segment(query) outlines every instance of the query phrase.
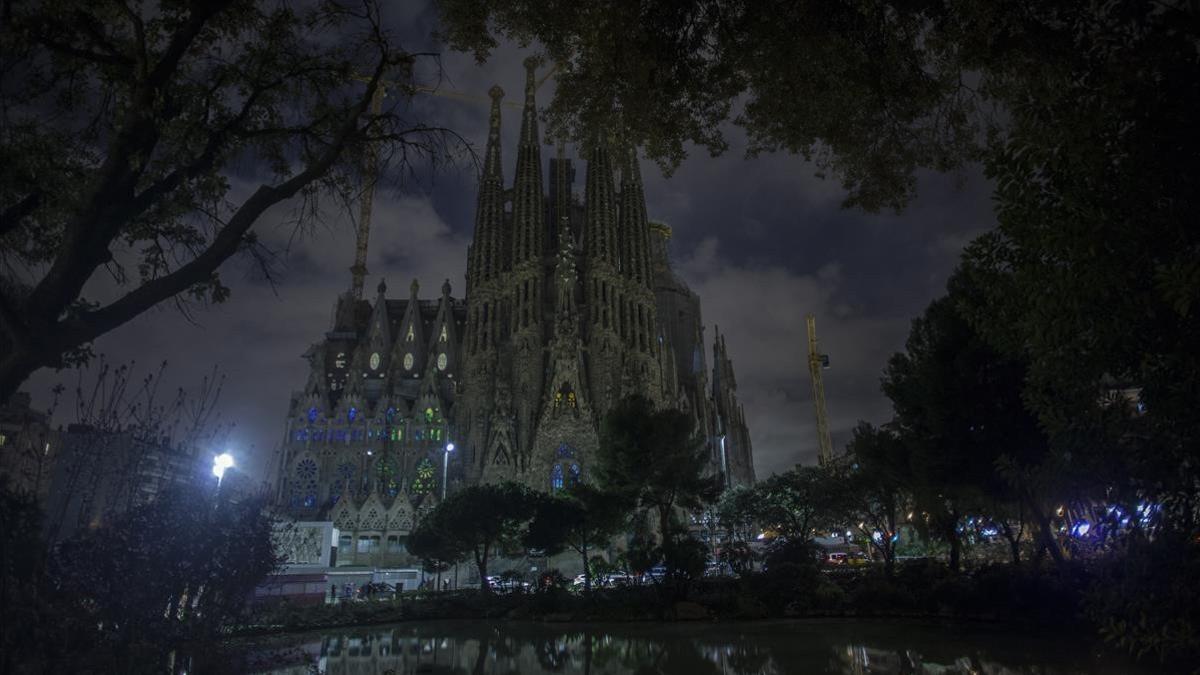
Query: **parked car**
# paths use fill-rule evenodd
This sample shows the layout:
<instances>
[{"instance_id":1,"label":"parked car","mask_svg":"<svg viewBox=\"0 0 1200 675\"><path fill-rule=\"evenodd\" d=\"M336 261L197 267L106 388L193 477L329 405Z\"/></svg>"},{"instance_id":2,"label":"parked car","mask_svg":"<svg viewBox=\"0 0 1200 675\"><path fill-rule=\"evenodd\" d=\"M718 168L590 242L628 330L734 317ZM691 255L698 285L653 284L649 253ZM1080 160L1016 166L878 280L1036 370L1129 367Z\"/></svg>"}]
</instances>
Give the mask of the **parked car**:
<instances>
[{"instance_id":1,"label":"parked car","mask_svg":"<svg viewBox=\"0 0 1200 675\"><path fill-rule=\"evenodd\" d=\"M530 590L530 584L511 577L499 576L487 576L489 586L492 590L499 593L524 592Z\"/></svg>"},{"instance_id":2,"label":"parked car","mask_svg":"<svg viewBox=\"0 0 1200 675\"><path fill-rule=\"evenodd\" d=\"M617 572L605 575L602 579L602 586L611 588L628 586L633 585L637 585L639 581L637 577L626 574L622 572Z\"/></svg>"},{"instance_id":3,"label":"parked car","mask_svg":"<svg viewBox=\"0 0 1200 675\"><path fill-rule=\"evenodd\" d=\"M728 577L735 576L732 568L728 563L719 561L708 561L704 574L705 577Z\"/></svg>"},{"instance_id":4,"label":"parked car","mask_svg":"<svg viewBox=\"0 0 1200 675\"><path fill-rule=\"evenodd\" d=\"M644 572L641 576L641 583L657 583L661 582L668 572L664 565L657 565Z\"/></svg>"}]
</instances>

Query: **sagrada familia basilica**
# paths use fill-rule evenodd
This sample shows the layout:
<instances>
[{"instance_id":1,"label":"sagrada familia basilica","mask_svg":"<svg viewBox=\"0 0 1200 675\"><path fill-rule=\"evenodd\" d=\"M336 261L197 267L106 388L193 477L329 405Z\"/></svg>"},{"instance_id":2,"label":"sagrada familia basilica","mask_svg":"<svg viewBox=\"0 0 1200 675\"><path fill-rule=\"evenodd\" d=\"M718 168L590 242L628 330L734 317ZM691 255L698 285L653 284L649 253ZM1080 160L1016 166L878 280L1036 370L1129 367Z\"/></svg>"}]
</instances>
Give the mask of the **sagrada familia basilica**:
<instances>
[{"instance_id":1,"label":"sagrada familia basilica","mask_svg":"<svg viewBox=\"0 0 1200 675\"><path fill-rule=\"evenodd\" d=\"M672 272L667 253L671 229L647 219L644 192L635 151L600 138L588 144L582 202L574 191L575 167L560 145L548 164L549 184L544 180L535 97L534 61L529 62L513 187L506 189L501 152L500 114L503 90L492 87L490 122L463 298L456 298L448 281L435 299L421 299L418 281L411 282L407 299L391 299L382 280L373 301L362 298L361 271L351 291L338 297L333 328L305 354L311 369L307 385L291 398L277 488L279 509L295 519L332 521L341 534L339 564L405 565L405 538L423 513L462 484L515 480L547 492L589 478L602 417L621 397L640 393L656 406L674 406L689 413L707 444L713 473L732 486L754 481L750 439L724 339L715 331L707 348L699 298Z\"/></svg>"}]
</instances>

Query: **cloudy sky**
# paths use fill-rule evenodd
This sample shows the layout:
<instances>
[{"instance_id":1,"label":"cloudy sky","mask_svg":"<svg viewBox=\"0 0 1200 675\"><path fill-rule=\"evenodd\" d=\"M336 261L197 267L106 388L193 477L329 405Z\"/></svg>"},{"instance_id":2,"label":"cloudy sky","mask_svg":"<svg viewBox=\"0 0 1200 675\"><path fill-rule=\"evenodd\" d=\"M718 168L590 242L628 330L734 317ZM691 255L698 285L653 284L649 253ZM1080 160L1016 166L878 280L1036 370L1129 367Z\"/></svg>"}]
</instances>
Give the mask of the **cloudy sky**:
<instances>
[{"instance_id":1,"label":"cloudy sky","mask_svg":"<svg viewBox=\"0 0 1200 675\"><path fill-rule=\"evenodd\" d=\"M649 216L673 227L672 254L676 271L700 295L710 338L714 323L725 333L751 430L759 477L816 460L815 424L806 361L805 313L815 313L823 351L830 355L831 368L825 372L826 394L835 447L844 445L856 420L887 421L890 407L879 391L879 379L888 355L902 347L911 319L941 292L965 242L993 225L988 184L976 172L961 176L922 175L920 197L902 214L873 215L839 209L843 194L837 183L814 178L815 167L787 154L743 159L744 136L730 127L731 151L716 160L698 149L669 180L651 164L643 161ZM167 360L169 386L194 387L216 365L227 377L220 403L222 419L235 425L228 443L243 467L265 478L280 443L289 394L304 385L308 371L300 355L329 328L335 296L349 287L354 241L350 218L336 215L304 236L294 237L288 209L279 209L261 223L260 233L281 255L282 273L274 287L261 280L246 260L231 261L221 273L234 292L228 303L195 313L190 321L168 306L151 312L99 340L95 348L111 362L134 362L145 373ZM385 277L392 297L405 297L410 279L421 280L423 297L435 297L443 279L450 279L456 296L461 295L476 192L475 169L466 163L392 182L376 194L367 289ZM478 101L423 95L408 103L413 117L453 129L481 148L486 138L487 88L498 82L508 93L507 100L520 103L524 72L519 62L530 53L508 44L481 68L465 55L444 53L444 87L478 97ZM440 49L430 36L435 26L433 12L414 3L390 3L411 51ZM53 383L74 381L74 375L42 370L27 385L37 407L47 408ZM505 108L504 158L507 181L512 175L520 112ZM575 185L582 191L582 165Z\"/></svg>"}]
</instances>

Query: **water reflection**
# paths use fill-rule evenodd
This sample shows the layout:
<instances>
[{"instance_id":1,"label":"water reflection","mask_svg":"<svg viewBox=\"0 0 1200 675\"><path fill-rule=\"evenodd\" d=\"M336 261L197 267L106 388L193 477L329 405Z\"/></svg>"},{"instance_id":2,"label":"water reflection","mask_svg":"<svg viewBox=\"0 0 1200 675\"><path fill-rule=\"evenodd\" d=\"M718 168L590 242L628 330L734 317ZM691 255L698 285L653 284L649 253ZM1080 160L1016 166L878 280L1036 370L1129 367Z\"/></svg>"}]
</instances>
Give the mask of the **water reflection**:
<instances>
[{"instance_id":1,"label":"water reflection","mask_svg":"<svg viewBox=\"0 0 1200 675\"><path fill-rule=\"evenodd\" d=\"M409 624L343 630L284 638L254 647L259 672L283 675L407 675L446 674L495 675L553 673L588 675L780 675L793 673L987 675L1094 673L1129 673L1129 666L1082 651L1074 651L1052 640L1015 636L995 631L964 632L943 627L863 622L777 622L746 624L651 624L585 625L461 622Z\"/></svg>"}]
</instances>

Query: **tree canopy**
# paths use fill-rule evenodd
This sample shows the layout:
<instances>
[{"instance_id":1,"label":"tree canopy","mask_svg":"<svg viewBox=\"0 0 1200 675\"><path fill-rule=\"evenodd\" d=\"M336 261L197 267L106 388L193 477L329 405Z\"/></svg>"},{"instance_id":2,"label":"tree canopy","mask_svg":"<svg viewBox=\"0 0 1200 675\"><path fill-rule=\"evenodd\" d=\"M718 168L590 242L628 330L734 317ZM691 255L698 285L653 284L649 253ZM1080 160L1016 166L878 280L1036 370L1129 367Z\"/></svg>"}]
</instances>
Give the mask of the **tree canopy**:
<instances>
[{"instance_id":1,"label":"tree canopy","mask_svg":"<svg viewBox=\"0 0 1200 675\"><path fill-rule=\"evenodd\" d=\"M90 342L160 303L222 302L230 295L218 270L239 253L271 275L271 255L254 229L267 209L293 199L298 223L319 216L322 196L351 201L363 190L362 161L376 147L384 163L444 152L448 132L402 117L395 103L375 111L370 103L386 84L393 91L412 91L409 76L414 59L384 27L376 4L230 2L66 2L6 4L0 30L3 52L0 163L0 400L6 399L37 367L58 367L88 358Z\"/></svg>"},{"instance_id":2,"label":"tree canopy","mask_svg":"<svg viewBox=\"0 0 1200 675\"><path fill-rule=\"evenodd\" d=\"M538 500L535 513L524 539L526 546L554 554L568 547L581 557L586 591L591 589L591 571L589 563L591 552L606 545L610 539L625 529L631 509L627 501L620 496L602 491L587 483L577 483L563 491Z\"/></svg>"},{"instance_id":3,"label":"tree canopy","mask_svg":"<svg viewBox=\"0 0 1200 675\"><path fill-rule=\"evenodd\" d=\"M717 497L717 486L713 478L705 474L709 459L702 439L696 436L692 419L687 413L671 408L656 410L648 399L640 396L631 396L619 401L602 421L596 474L600 488L622 496L640 508L653 510L659 518L660 532L664 542L671 536L674 508L698 509Z\"/></svg>"},{"instance_id":4,"label":"tree canopy","mask_svg":"<svg viewBox=\"0 0 1200 675\"><path fill-rule=\"evenodd\" d=\"M522 485L512 482L499 484L480 484L466 487L452 494L420 522L409 541L409 548L413 554L424 559L454 562L469 558L475 563L480 577L481 589L488 593L487 571L489 560L497 551L510 550L518 547L526 526L534 515L538 497Z\"/></svg>"}]
</instances>

